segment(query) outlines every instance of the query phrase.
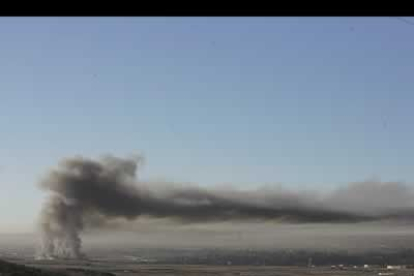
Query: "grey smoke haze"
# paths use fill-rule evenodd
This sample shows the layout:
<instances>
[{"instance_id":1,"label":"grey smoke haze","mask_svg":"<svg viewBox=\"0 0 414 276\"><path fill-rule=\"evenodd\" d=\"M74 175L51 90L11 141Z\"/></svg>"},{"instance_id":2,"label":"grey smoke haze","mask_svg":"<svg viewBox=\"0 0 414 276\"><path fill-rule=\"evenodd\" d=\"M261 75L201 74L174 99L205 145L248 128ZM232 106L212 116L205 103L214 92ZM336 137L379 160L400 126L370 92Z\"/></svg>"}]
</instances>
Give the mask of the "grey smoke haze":
<instances>
[{"instance_id":1,"label":"grey smoke haze","mask_svg":"<svg viewBox=\"0 0 414 276\"><path fill-rule=\"evenodd\" d=\"M196 186L144 182L138 181L137 172L140 158L121 158L107 156L98 160L94 160L81 157L68 158L59 163L57 167L51 170L41 182L40 186L50 193L42 209L40 224L42 233L41 248L41 257L50 257L54 256L82 258L80 232L85 228L102 228L119 219L134 221L140 217L147 217L168 219L181 224L195 223L199 222L208 223L231 221L266 221L300 223L353 223L392 219L413 219L412 189L401 183L393 183L369 182L355 183L324 196L320 192L309 193L267 189L259 189L255 191L242 191L226 189L203 189Z\"/></svg>"},{"instance_id":2,"label":"grey smoke haze","mask_svg":"<svg viewBox=\"0 0 414 276\"><path fill-rule=\"evenodd\" d=\"M361 251L387 248L391 249L406 248L414 248L414 230L413 225L394 223L373 222L353 224L333 224L329 223L305 224L276 224L270 221L261 223L239 222L206 223L188 224L176 224L171 222L148 219L140 219L132 223L124 224L122 228L85 231L82 235L84 241L83 246L91 254L97 249L102 250L135 248L173 248L177 249L192 248L221 248L226 249L235 248L248 249L248 248L277 250L284 249L337 250Z\"/></svg>"}]
</instances>

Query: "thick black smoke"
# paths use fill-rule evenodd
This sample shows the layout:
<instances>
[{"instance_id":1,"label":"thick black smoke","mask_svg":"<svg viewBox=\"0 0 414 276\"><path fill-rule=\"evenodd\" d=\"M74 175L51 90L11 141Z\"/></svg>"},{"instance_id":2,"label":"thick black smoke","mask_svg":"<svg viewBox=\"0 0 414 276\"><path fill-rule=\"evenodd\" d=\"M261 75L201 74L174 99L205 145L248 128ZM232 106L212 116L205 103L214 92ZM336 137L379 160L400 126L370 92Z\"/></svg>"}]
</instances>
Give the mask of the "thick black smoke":
<instances>
[{"instance_id":1,"label":"thick black smoke","mask_svg":"<svg viewBox=\"0 0 414 276\"><path fill-rule=\"evenodd\" d=\"M80 233L86 227L104 227L106 223L119 218L134 220L142 216L171 219L181 223L204 222L214 222L230 220L270 220L301 223L337 222L358 222L391 218L412 218L414 209L411 203L412 196L411 191L400 183L381 183L367 182L352 185L343 190L339 190L326 198L298 193L279 191L272 192L261 190L250 192L223 190L209 190L196 187L180 187L139 182L136 174L140 159L124 159L108 156L98 160L94 160L78 157L63 160L56 168L52 170L39 185L51 193L42 209L40 223L42 238L40 257L44 258L55 257L82 258ZM373 196L369 194L371 188L375 190ZM387 192L387 196L381 196L383 191Z\"/></svg>"}]
</instances>

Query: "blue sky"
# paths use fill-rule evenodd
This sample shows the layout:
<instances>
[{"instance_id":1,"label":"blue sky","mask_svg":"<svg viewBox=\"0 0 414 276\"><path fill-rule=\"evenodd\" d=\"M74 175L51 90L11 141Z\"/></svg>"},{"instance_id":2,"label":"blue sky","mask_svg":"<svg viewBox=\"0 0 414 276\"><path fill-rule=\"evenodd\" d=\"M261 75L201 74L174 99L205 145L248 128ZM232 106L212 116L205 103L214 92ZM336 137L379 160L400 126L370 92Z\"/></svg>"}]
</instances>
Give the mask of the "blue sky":
<instances>
[{"instance_id":1,"label":"blue sky","mask_svg":"<svg viewBox=\"0 0 414 276\"><path fill-rule=\"evenodd\" d=\"M80 154L91 156L110 153L123 156L139 152L146 156L146 164L142 171L142 177L194 182L204 185L232 183L241 187L252 187L269 183L281 183L288 187L312 189L332 188L349 182L375 178L387 181L413 182L414 130L411 122L414 117L414 26L393 18L110 18L16 18L0 18L0 119L1 133L0 160L0 216L8 229L22 229L33 221L43 197L36 184L40 177L62 157Z\"/></svg>"}]
</instances>

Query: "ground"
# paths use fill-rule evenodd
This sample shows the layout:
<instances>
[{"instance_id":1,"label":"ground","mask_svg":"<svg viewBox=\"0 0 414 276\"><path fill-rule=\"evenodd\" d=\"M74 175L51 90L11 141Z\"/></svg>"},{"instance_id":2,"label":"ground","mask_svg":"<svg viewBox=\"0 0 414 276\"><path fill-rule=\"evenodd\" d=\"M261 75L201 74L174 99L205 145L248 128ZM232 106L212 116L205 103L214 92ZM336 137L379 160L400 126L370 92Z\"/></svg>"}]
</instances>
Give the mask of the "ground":
<instances>
[{"instance_id":1,"label":"ground","mask_svg":"<svg viewBox=\"0 0 414 276\"><path fill-rule=\"evenodd\" d=\"M134 275L139 276L196 276L211 276L215 275L224 276L312 276L376 276L381 275L408 276L413 276L414 269L404 269L392 271L387 271L383 268L374 269L354 268L334 269L330 267L315 267L311 268L305 267L260 266L237 266L227 265L223 266L209 265L156 265L112 262L108 261L86 261L82 262L72 261L45 261L41 262L22 260L14 260L19 265L4 262L0 262L0 276L27 276L31 275L52 276L61 276L65 275L70 276L130 276Z\"/></svg>"}]
</instances>

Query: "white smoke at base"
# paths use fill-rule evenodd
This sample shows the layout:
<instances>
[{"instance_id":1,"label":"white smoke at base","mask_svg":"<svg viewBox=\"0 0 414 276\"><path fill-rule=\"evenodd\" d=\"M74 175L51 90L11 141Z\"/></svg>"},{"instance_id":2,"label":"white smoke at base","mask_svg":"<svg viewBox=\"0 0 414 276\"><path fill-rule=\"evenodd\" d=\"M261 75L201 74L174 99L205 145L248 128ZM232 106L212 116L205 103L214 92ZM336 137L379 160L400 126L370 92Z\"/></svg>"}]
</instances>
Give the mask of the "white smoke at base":
<instances>
[{"instance_id":1,"label":"white smoke at base","mask_svg":"<svg viewBox=\"0 0 414 276\"><path fill-rule=\"evenodd\" d=\"M53 195L49 200L47 204L45 204L41 213L41 217L40 232L41 232L40 243L37 254L37 259L48 259L63 258L80 259L86 257L80 252L81 242L78 233L83 227L80 214L77 205L69 202L58 195Z\"/></svg>"}]
</instances>

